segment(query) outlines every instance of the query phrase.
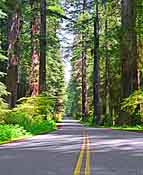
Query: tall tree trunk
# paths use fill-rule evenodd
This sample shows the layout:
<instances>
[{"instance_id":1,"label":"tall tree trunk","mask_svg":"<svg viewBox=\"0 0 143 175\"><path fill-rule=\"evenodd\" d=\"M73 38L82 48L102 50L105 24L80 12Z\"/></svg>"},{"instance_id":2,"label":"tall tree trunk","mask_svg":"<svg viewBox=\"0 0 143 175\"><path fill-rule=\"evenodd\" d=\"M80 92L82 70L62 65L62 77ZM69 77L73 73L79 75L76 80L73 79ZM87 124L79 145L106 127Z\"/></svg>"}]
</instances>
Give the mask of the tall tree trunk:
<instances>
[{"instance_id":1,"label":"tall tree trunk","mask_svg":"<svg viewBox=\"0 0 143 175\"><path fill-rule=\"evenodd\" d=\"M99 3L98 5L98 0L94 1L96 2L96 15L94 19L94 60L93 77L93 103L94 107L93 118L93 124L95 124L99 125L100 123L100 103L99 86L100 83L99 78L99 20L98 9Z\"/></svg>"},{"instance_id":2,"label":"tall tree trunk","mask_svg":"<svg viewBox=\"0 0 143 175\"><path fill-rule=\"evenodd\" d=\"M10 94L8 97L8 103L11 108L15 107L17 98L17 93L18 69L19 54L18 53L18 46L20 30L20 7L17 5L16 4L14 8L13 6L12 12L9 14L8 21L8 25L9 29L8 34L8 44L9 42L8 51L8 64L7 81L7 88L10 93Z\"/></svg>"},{"instance_id":3,"label":"tall tree trunk","mask_svg":"<svg viewBox=\"0 0 143 175\"><path fill-rule=\"evenodd\" d=\"M42 92L46 90L46 0L41 0L41 5L40 9L41 13L41 21L40 36L40 60L39 75L39 91Z\"/></svg>"},{"instance_id":4,"label":"tall tree trunk","mask_svg":"<svg viewBox=\"0 0 143 175\"><path fill-rule=\"evenodd\" d=\"M121 88L121 100L122 100L130 95L134 90L138 89L138 62L137 47L137 43L136 24L136 0L122 0L121 9L121 14L122 20L121 18L122 26L121 47L121 59L122 69ZM128 124L130 123L130 119L129 114L126 113L122 111L120 113L120 124L124 124L122 123Z\"/></svg>"},{"instance_id":5,"label":"tall tree trunk","mask_svg":"<svg viewBox=\"0 0 143 175\"><path fill-rule=\"evenodd\" d=\"M83 48L82 53L82 119L85 120L86 120L87 112L87 79L86 75L87 69L86 71L87 61L86 55L85 42L85 38L83 35L82 40L83 38L83 43L82 50Z\"/></svg>"},{"instance_id":6,"label":"tall tree trunk","mask_svg":"<svg viewBox=\"0 0 143 175\"><path fill-rule=\"evenodd\" d=\"M87 72L86 67L87 67L86 48L86 36L85 32L82 32L82 120L85 120L87 115L87 75L86 77ZM86 0L83 0L83 14L85 13L86 5Z\"/></svg>"},{"instance_id":7,"label":"tall tree trunk","mask_svg":"<svg viewBox=\"0 0 143 175\"><path fill-rule=\"evenodd\" d=\"M110 86L109 82L110 84L109 79L109 62L108 47L108 35L107 37L108 29L108 21L107 17L108 19L107 12L107 6L105 3L105 12L106 16L105 23L105 110L106 116L109 116L110 112L110 104L109 106L110 100L109 102L110 98L110 94L109 89L110 89L109 84Z\"/></svg>"},{"instance_id":8,"label":"tall tree trunk","mask_svg":"<svg viewBox=\"0 0 143 175\"><path fill-rule=\"evenodd\" d=\"M31 95L34 96L38 95L39 93L39 69L40 53L40 44L39 40L40 30L40 21L39 8L39 4L38 0L37 1L33 0L31 0L31 6L33 15L32 24L31 33L32 37L31 35L32 41L32 67L30 81Z\"/></svg>"}]
</instances>

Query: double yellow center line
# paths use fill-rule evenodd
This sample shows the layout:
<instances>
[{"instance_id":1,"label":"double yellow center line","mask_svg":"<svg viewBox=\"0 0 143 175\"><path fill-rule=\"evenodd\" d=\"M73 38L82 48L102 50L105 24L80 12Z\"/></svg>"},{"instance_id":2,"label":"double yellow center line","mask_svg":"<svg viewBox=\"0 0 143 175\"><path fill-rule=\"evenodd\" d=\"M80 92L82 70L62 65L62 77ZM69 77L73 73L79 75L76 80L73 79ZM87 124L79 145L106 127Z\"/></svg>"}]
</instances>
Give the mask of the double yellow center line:
<instances>
[{"instance_id":1,"label":"double yellow center line","mask_svg":"<svg viewBox=\"0 0 143 175\"><path fill-rule=\"evenodd\" d=\"M86 175L90 175L90 143L88 134L84 133L83 143L81 148L78 160L74 171L73 175L80 175L81 168L83 160L84 154L84 152L86 157L85 160L86 160L85 165L85 169L84 173L85 172L84 174Z\"/></svg>"}]
</instances>

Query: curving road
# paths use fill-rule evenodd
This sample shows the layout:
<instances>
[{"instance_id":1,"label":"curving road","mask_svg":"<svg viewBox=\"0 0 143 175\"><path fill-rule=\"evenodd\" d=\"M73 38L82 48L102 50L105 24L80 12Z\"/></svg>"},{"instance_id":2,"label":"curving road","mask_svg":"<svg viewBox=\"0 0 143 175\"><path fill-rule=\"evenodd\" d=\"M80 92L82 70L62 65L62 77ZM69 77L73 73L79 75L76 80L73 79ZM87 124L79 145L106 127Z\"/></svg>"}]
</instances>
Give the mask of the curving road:
<instances>
[{"instance_id":1,"label":"curving road","mask_svg":"<svg viewBox=\"0 0 143 175\"><path fill-rule=\"evenodd\" d=\"M110 129L89 128L85 128L84 126L73 120L65 120L61 125L60 129L50 134L35 136L19 142L2 145L0 147L0 175L143 175L143 134L124 131L114 131Z\"/></svg>"}]
</instances>

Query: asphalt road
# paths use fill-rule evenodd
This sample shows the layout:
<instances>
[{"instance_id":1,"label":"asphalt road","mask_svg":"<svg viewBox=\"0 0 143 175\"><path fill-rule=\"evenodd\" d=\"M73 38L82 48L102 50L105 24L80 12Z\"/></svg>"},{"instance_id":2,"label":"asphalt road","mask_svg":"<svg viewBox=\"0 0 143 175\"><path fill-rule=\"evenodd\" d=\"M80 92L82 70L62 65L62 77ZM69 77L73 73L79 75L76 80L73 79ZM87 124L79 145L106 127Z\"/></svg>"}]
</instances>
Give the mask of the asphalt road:
<instances>
[{"instance_id":1,"label":"asphalt road","mask_svg":"<svg viewBox=\"0 0 143 175\"><path fill-rule=\"evenodd\" d=\"M0 147L0 175L143 175L143 133L138 133L122 131L112 131L111 129L87 128L80 124L76 121L71 120L67 120L61 124L62 126L59 130L52 133L33 137L19 142L2 145Z\"/></svg>"}]
</instances>

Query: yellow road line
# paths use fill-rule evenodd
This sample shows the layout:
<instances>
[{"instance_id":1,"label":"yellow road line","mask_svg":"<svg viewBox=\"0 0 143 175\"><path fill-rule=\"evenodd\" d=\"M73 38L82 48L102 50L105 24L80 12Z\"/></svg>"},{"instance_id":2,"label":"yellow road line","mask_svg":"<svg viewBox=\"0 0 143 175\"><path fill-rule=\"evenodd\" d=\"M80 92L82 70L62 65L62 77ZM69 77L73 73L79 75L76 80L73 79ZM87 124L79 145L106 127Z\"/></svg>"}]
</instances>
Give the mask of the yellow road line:
<instances>
[{"instance_id":1,"label":"yellow road line","mask_svg":"<svg viewBox=\"0 0 143 175\"><path fill-rule=\"evenodd\" d=\"M85 171L85 175L90 175L90 142L88 134L86 134L84 133L83 143L80 151L79 158L76 165L73 175L80 175L81 168L83 160L84 152L86 152L86 156Z\"/></svg>"},{"instance_id":2,"label":"yellow road line","mask_svg":"<svg viewBox=\"0 0 143 175\"><path fill-rule=\"evenodd\" d=\"M90 144L88 134L86 137L86 162L85 171L85 175L90 175Z\"/></svg>"},{"instance_id":3,"label":"yellow road line","mask_svg":"<svg viewBox=\"0 0 143 175\"><path fill-rule=\"evenodd\" d=\"M85 145L86 141L85 139L86 139L84 134L83 142L80 153L78 161L76 165L76 167L74 171L74 174L72 175L80 175L80 172L82 164L83 157L85 149Z\"/></svg>"}]
</instances>

